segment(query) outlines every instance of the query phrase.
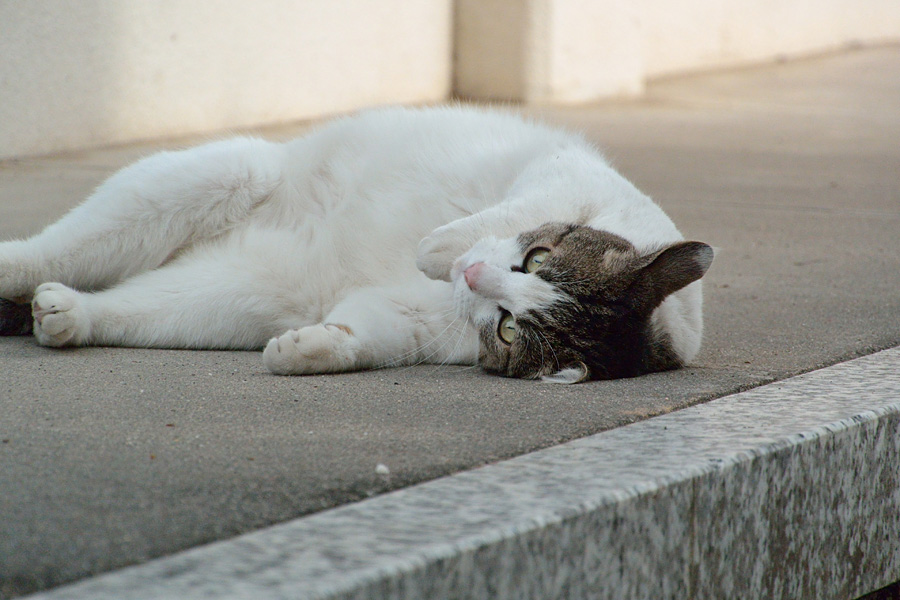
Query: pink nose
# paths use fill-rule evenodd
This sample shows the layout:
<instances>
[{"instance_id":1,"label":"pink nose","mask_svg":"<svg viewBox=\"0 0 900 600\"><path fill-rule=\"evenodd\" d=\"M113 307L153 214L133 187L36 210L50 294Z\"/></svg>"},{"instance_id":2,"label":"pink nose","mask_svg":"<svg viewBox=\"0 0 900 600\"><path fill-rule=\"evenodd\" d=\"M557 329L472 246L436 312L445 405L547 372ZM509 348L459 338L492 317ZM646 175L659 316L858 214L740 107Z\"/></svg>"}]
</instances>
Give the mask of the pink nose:
<instances>
[{"instance_id":1,"label":"pink nose","mask_svg":"<svg viewBox=\"0 0 900 600\"><path fill-rule=\"evenodd\" d=\"M475 291L477 286L478 280L485 265L483 262L477 262L464 270L464 275L466 283L471 290Z\"/></svg>"}]
</instances>

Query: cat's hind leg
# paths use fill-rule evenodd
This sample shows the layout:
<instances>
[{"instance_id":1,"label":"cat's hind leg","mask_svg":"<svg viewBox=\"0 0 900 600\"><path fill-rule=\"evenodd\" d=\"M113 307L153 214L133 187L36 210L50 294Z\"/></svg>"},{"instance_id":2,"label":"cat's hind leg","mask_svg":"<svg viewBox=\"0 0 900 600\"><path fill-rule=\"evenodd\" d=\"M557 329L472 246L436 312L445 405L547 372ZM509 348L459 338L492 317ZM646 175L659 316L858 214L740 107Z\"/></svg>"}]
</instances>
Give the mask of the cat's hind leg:
<instances>
[{"instance_id":1,"label":"cat's hind leg","mask_svg":"<svg viewBox=\"0 0 900 600\"><path fill-rule=\"evenodd\" d=\"M263 355L265 366L274 373L284 375L300 375L337 372L428 363L435 364L476 364L479 344L474 329L462 318L457 316L451 301L451 286L443 282L428 281L423 278L407 286L365 288L353 293L335 307L322 323L288 331L268 343Z\"/></svg>"},{"instance_id":2,"label":"cat's hind leg","mask_svg":"<svg viewBox=\"0 0 900 600\"><path fill-rule=\"evenodd\" d=\"M281 180L282 146L261 140L237 138L181 151L155 154L119 171L107 180L83 203L40 233L26 240L0 243L0 298L27 301L38 284L52 280L80 290L103 289L137 273L160 266L185 247L229 230L275 190Z\"/></svg>"},{"instance_id":3,"label":"cat's hind leg","mask_svg":"<svg viewBox=\"0 0 900 600\"><path fill-rule=\"evenodd\" d=\"M37 288L32 302L35 338L43 345L54 347L91 345L160 348L221 349L260 349L274 335L304 318L279 284L260 277L251 261L245 260L238 253L226 254L211 251L206 255L196 252L156 269L139 274L107 289L95 292L82 292L58 283L42 284Z\"/></svg>"}]
</instances>

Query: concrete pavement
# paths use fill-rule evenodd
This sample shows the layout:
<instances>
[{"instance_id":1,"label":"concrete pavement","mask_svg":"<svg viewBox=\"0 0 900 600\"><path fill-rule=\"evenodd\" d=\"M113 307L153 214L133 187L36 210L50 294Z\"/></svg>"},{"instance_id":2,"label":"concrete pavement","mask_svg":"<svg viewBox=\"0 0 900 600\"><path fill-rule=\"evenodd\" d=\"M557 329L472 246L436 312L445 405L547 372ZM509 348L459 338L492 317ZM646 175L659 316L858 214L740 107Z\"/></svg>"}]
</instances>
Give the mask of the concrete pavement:
<instances>
[{"instance_id":1,"label":"concrete pavement","mask_svg":"<svg viewBox=\"0 0 900 600\"><path fill-rule=\"evenodd\" d=\"M663 206L686 235L721 248L706 280L706 343L693 368L636 379L563 387L489 377L473 369L422 367L324 377L282 378L268 375L255 353L193 352L96 348L56 351L37 347L31 338L0 338L0 490L0 598L47 588L433 478L554 445L843 360L900 344L900 146L900 47L850 52L773 66L674 79L654 84L642 101L566 109L527 110L550 121L586 131L625 174ZM0 239L27 234L58 217L108 174L161 144L0 163ZM302 126L264 132L274 138L296 134ZM390 475L375 472L378 463L388 466Z\"/></svg>"},{"instance_id":2,"label":"concrete pavement","mask_svg":"<svg viewBox=\"0 0 900 600\"><path fill-rule=\"evenodd\" d=\"M637 598L885 599L897 597L900 575L900 476L900 348L895 348L510 459L339 507L28 597L34 600L256 600L260 599L385 600L531 598L543 600L619 600Z\"/></svg>"}]
</instances>

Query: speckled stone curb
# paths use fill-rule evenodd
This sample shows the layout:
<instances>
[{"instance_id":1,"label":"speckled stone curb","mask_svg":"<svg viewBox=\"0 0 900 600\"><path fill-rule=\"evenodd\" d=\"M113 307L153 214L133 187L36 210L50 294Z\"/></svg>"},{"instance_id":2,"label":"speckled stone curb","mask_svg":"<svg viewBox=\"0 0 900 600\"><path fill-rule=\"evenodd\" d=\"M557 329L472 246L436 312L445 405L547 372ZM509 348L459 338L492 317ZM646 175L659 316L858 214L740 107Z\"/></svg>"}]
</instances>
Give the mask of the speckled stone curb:
<instances>
[{"instance_id":1,"label":"speckled stone curb","mask_svg":"<svg viewBox=\"0 0 900 600\"><path fill-rule=\"evenodd\" d=\"M396 599L447 598L655 598L854 598L900 579L900 349L894 349L500 463L392 493L37 595L32 598L103 599L283 598Z\"/></svg>"}]
</instances>

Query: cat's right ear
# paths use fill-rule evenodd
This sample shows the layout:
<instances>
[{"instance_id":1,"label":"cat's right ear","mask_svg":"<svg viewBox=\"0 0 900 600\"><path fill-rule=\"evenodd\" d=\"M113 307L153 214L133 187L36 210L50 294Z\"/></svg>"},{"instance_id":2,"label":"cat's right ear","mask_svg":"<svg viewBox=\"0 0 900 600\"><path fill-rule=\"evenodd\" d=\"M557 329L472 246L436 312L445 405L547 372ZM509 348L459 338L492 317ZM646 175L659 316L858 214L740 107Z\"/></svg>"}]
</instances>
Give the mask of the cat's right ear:
<instances>
[{"instance_id":1,"label":"cat's right ear","mask_svg":"<svg viewBox=\"0 0 900 600\"><path fill-rule=\"evenodd\" d=\"M554 374L541 377L542 382L547 383L574 384L589 380L589 371L587 367L584 363L579 362L569 367L562 369Z\"/></svg>"},{"instance_id":2,"label":"cat's right ear","mask_svg":"<svg viewBox=\"0 0 900 600\"><path fill-rule=\"evenodd\" d=\"M706 273L713 261L714 253L712 247L705 243L694 241L687 241L674 244L658 252L647 265L640 270L639 280L649 287L650 298L646 298L653 308L663 301L667 296L698 280Z\"/></svg>"}]
</instances>

